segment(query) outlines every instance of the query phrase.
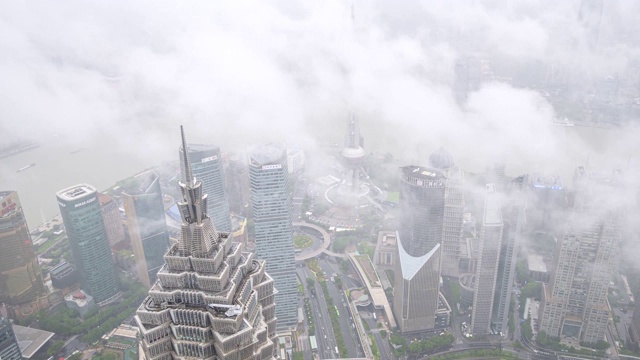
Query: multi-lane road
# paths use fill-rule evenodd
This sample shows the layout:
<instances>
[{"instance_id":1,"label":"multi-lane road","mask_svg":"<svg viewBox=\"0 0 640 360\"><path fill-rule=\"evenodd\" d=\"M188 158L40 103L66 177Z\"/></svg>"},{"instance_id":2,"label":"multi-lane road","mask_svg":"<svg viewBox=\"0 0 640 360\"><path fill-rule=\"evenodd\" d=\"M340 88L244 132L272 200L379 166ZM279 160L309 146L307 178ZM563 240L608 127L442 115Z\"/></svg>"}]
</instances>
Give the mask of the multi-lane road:
<instances>
[{"instance_id":1,"label":"multi-lane road","mask_svg":"<svg viewBox=\"0 0 640 360\"><path fill-rule=\"evenodd\" d=\"M305 266L297 268L298 275L305 289L304 296L308 298L311 306L311 311L315 328L315 334L318 347L318 354L320 358L327 359L340 357L336 350L338 346L328 309L329 302L324 293L320 284L315 280L312 288L308 288L307 278L315 278L309 269ZM352 315L348 308L348 300L343 291L339 289L334 282L327 280L326 283L329 295L339 314L338 321L349 357L362 357L364 353L358 339ZM318 263L328 279L336 272L337 266L321 259ZM343 284L346 286L353 285L351 280L342 275Z\"/></svg>"}]
</instances>

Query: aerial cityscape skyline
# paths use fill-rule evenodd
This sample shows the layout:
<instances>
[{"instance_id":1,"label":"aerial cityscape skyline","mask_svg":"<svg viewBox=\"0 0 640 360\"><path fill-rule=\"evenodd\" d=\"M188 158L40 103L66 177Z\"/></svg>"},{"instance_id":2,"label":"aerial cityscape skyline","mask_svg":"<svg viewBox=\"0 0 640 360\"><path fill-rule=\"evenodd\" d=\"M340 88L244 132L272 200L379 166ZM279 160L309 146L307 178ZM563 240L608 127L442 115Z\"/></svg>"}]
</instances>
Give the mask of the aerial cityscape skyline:
<instances>
[{"instance_id":1,"label":"aerial cityscape skyline","mask_svg":"<svg viewBox=\"0 0 640 360\"><path fill-rule=\"evenodd\" d=\"M168 1L103 4L71 2L58 4L0 3L0 43L8 56L0 56L0 165L0 357L18 360L325 359L408 360L428 359L629 360L640 357L640 222L640 142L640 33L637 25L640 3L626 0L400 2L328 1L253 3L193 1L186 5Z\"/></svg>"}]
</instances>

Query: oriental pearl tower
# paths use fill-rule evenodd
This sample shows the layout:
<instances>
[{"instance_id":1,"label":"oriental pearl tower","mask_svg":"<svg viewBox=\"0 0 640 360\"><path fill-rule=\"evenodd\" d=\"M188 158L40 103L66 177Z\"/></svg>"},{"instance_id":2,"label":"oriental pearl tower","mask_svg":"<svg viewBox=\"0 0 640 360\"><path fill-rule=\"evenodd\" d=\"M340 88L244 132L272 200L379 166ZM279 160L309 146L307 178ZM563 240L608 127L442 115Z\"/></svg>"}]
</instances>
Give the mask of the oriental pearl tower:
<instances>
[{"instance_id":1,"label":"oriental pearl tower","mask_svg":"<svg viewBox=\"0 0 640 360\"><path fill-rule=\"evenodd\" d=\"M342 161L345 167L345 174L342 181L337 190L340 199L339 202L343 204L352 206L357 204L359 199L369 193L369 185L360 181L361 176L366 179L369 178L362 168L366 155L365 151L363 147L364 143L364 139L360 134L358 126L354 116L352 114L348 123L347 133L345 137L345 147L340 153Z\"/></svg>"}]
</instances>

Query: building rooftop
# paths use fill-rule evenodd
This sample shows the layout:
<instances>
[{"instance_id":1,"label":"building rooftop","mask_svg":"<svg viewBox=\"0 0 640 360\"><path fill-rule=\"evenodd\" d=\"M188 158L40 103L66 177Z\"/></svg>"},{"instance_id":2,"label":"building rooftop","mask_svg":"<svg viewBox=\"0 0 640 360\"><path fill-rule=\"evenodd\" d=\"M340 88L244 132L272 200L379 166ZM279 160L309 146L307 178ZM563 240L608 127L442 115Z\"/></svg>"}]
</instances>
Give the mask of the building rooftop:
<instances>
[{"instance_id":1,"label":"building rooftop","mask_svg":"<svg viewBox=\"0 0 640 360\"><path fill-rule=\"evenodd\" d=\"M272 143L260 146L251 150L250 155L250 166L261 166L270 164L275 162L280 163L286 155L286 147L281 143Z\"/></svg>"},{"instance_id":2,"label":"building rooftop","mask_svg":"<svg viewBox=\"0 0 640 360\"><path fill-rule=\"evenodd\" d=\"M93 186L86 184L78 184L59 191L58 190L57 195L60 199L69 201L74 200L85 197L91 195L97 191Z\"/></svg>"},{"instance_id":3,"label":"building rooftop","mask_svg":"<svg viewBox=\"0 0 640 360\"><path fill-rule=\"evenodd\" d=\"M484 209L483 226L499 226L503 225L499 203L495 191L495 186L492 184L486 184L486 191L487 191L485 200Z\"/></svg>"},{"instance_id":4,"label":"building rooftop","mask_svg":"<svg viewBox=\"0 0 640 360\"><path fill-rule=\"evenodd\" d=\"M531 254L527 256L528 271L534 271L544 273L546 273L548 270L545 262L543 256L535 254Z\"/></svg>"},{"instance_id":5,"label":"building rooftop","mask_svg":"<svg viewBox=\"0 0 640 360\"><path fill-rule=\"evenodd\" d=\"M544 176L540 174L532 174L529 178L532 186L535 188L545 188L555 190L562 190L563 186L561 179L558 175L552 176Z\"/></svg>"},{"instance_id":6,"label":"building rooftop","mask_svg":"<svg viewBox=\"0 0 640 360\"><path fill-rule=\"evenodd\" d=\"M214 145L200 144L187 144L187 148L188 152L192 152L211 151L211 150L215 151L219 150L219 147ZM182 150L182 146L180 146L180 150Z\"/></svg>"},{"instance_id":7,"label":"building rooftop","mask_svg":"<svg viewBox=\"0 0 640 360\"><path fill-rule=\"evenodd\" d=\"M432 180L445 178L446 176L440 171L432 168L411 165L407 166L401 168L404 175L408 177L427 180Z\"/></svg>"},{"instance_id":8,"label":"building rooftop","mask_svg":"<svg viewBox=\"0 0 640 360\"><path fill-rule=\"evenodd\" d=\"M64 261L49 270L51 275L55 276L62 273L66 272L70 269L75 269L75 266L65 261Z\"/></svg>"},{"instance_id":9,"label":"building rooftop","mask_svg":"<svg viewBox=\"0 0 640 360\"><path fill-rule=\"evenodd\" d=\"M76 303L79 307L83 307L85 306L92 301L93 301L93 298L82 290L79 290L75 292L65 296L65 301L72 301Z\"/></svg>"},{"instance_id":10,"label":"building rooftop","mask_svg":"<svg viewBox=\"0 0 640 360\"><path fill-rule=\"evenodd\" d=\"M152 186L158 179L158 175L153 171L148 171L141 173L134 176L121 182L120 185L124 192L130 195L134 195L145 194L149 192Z\"/></svg>"},{"instance_id":11,"label":"building rooftop","mask_svg":"<svg viewBox=\"0 0 640 360\"><path fill-rule=\"evenodd\" d=\"M11 190L9 191L0 191L0 201L4 199L4 198L9 196L10 195L16 191Z\"/></svg>"},{"instance_id":12,"label":"building rooftop","mask_svg":"<svg viewBox=\"0 0 640 360\"><path fill-rule=\"evenodd\" d=\"M50 339L55 335L54 333L42 330L16 325L12 325L14 333L15 333L23 358L29 359Z\"/></svg>"}]
</instances>

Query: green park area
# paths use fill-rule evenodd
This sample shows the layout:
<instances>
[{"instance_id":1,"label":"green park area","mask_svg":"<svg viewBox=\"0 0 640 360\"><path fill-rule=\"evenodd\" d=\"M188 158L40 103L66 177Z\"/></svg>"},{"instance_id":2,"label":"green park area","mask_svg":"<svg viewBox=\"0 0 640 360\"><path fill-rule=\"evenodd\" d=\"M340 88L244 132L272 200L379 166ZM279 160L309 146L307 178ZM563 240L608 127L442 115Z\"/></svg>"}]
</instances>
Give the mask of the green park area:
<instances>
[{"instance_id":1,"label":"green park area","mask_svg":"<svg viewBox=\"0 0 640 360\"><path fill-rule=\"evenodd\" d=\"M312 237L308 235L295 235L293 240L295 248L300 250L308 248L312 245L314 241Z\"/></svg>"},{"instance_id":2,"label":"green park area","mask_svg":"<svg viewBox=\"0 0 640 360\"><path fill-rule=\"evenodd\" d=\"M397 203L395 204L399 203L400 192L390 192L387 194L387 198L386 200L390 202Z\"/></svg>"}]
</instances>

